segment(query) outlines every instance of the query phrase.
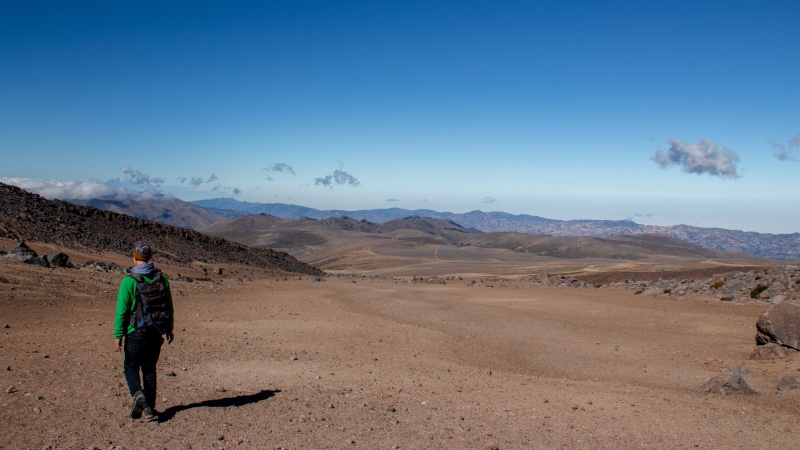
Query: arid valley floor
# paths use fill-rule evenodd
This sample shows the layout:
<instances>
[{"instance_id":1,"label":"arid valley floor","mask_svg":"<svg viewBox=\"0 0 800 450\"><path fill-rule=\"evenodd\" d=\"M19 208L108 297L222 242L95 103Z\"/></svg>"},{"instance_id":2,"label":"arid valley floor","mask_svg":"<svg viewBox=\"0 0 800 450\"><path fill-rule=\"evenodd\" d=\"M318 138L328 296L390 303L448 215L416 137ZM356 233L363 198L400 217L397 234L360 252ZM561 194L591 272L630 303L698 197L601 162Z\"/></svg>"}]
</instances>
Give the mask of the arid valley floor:
<instances>
[{"instance_id":1,"label":"arid valley floor","mask_svg":"<svg viewBox=\"0 0 800 450\"><path fill-rule=\"evenodd\" d=\"M242 267L223 267L223 276L202 278L198 268L162 267L171 277L176 306L176 341L163 348L159 368L159 423L132 421L128 416L130 401L121 372L122 356L113 350L112 324L119 273L78 269L47 269L0 257L0 421L0 448L128 448L415 448L503 449L510 448L653 448L797 448L800 422L800 390L776 391L781 376L800 375L800 355L774 361L751 361L756 319L768 303L731 304L707 298L641 298L628 291L527 286L470 287L465 280L442 285L412 284L396 278L344 276L318 279L304 275L285 276ZM751 371L744 377L756 395L701 394L698 387L725 368L739 365ZM103 255L97 259L127 264L119 255ZM192 283L179 280L176 273L199 278ZM96 257L69 252L74 261ZM41 253L53 252L43 244L34 248Z\"/></svg>"}]
</instances>

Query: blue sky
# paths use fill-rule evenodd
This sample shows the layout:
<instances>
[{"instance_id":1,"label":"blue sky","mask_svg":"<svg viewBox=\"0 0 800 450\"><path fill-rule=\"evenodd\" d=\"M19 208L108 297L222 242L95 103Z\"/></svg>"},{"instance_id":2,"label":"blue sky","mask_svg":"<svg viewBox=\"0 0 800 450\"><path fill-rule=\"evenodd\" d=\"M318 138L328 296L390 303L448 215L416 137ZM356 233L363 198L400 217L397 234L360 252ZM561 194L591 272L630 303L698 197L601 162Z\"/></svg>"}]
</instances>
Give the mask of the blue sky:
<instances>
[{"instance_id":1,"label":"blue sky","mask_svg":"<svg viewBox=\"0 0 800 450\"><path fill-rule=\"evenodd\" d=\"M292 203L322 209L422 208L454 212L477 210L532 214L555 219L632 219L642 224L714 227L774 233L800 232L800 81L800 1L428 1L44 2L0 2L0 179L52 198L168 193L187 200L230 196L244 201Z\"/></svg>"}]
</instances>

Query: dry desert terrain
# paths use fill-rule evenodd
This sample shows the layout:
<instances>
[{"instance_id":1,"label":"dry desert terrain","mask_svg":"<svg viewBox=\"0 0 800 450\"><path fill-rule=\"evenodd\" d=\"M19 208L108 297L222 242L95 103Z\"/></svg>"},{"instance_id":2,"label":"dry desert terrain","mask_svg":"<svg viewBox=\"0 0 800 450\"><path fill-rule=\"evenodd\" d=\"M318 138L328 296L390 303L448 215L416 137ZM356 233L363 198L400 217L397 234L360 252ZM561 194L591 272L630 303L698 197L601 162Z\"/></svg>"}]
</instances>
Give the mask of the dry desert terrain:
<instances>
[{"instance_id":1,"label":"dry desert terrain","mask_svg":"<svg viewBox=\"0 0 800 450\"><path fill-rule=\"evenodd\" d=\"M0 421L0 448L167 448L370 448L544 449L799 448L800 391L776 391L781 376L800 375L798 354L783 360L750 361L757 317L769 304L758 302L737 305L709 299L641 298L628 291L539 287L469 287L466 280L440 285L412 284L401 278L340 276L317 281L314 277L263 272L244 267L224 267L222 276L200 277L200 267L162 267L171 276L176 308L176 341L163 348L159 368L159 423L132 421L128 416L130 400L122 375L122 355L113 351L112 324L119 273L79 269L45 269L0 257ZM725 368L739 365L751 371L744 378L757 395L700 394L698 387ZM126 259L102 254L98 259L126 264ZM177 280L177 274L202 278L192 282ZM53 250L30 245L42 254ZM92 256L69 254L78 261Z\"/></svg>"}]
</instances>

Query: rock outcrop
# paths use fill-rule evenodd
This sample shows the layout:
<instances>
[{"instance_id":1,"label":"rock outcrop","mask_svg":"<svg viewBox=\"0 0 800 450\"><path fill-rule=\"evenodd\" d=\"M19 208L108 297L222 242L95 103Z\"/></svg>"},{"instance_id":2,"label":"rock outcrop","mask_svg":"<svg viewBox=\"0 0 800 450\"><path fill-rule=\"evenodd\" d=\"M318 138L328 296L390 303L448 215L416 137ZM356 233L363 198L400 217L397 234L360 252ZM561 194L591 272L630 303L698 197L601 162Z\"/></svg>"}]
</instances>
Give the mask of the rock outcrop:
<instances>
[{"instance_id":1,"label":"rock outcrop","mask_svg":"<svg viewBox=\"0 0 800 450\"><path fill-rule=\"evenodd\" d=\"M800 350L800 301L785 301L776 304L770 307L759 316L756 325L757 329L756 342L759 345L765 345L770 343L774 343L795 350Z\"/></svg>"}]
</instances>

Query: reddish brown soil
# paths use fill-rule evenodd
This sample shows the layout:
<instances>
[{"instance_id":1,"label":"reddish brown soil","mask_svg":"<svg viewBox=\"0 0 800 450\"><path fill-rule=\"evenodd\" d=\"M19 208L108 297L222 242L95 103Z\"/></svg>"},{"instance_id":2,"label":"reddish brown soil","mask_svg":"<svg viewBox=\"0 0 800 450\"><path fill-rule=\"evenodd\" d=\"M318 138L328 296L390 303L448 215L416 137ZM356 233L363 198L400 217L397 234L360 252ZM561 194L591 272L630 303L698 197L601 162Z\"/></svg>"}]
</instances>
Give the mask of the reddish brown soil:
<instances>
[{"instance_id":1,"label":"reddish brown soil","mask_svg":"<svg viewBox=\"0 0 800 450\"><path fill-rule=\"evenodd\" d=\"M225 266L222 281L173 282L177 313L176 343L164 347L159 367L159 424L128 419L130 400L121 372L122 356L113 351L112 324L117 286L122 275L73 269L43 269L0 257L0 327L0 379L0 447L5 448L560 448L795 448L800 420L800 391L776 391L781 376L800 375L799 355L777 361L750 361L757 318L767 303L736 305L702 299L640 298L627 291L542 288L483 288L460 285L413 285L385 279L333 278L317 283L307 276L279 276L250 269ZM699 394L698 387L722 369L741 364L752 372L745 377L756 396ZM163 267L168 274L190 270L201 273L194 269Z\"/></svg>"}]
</instances>

